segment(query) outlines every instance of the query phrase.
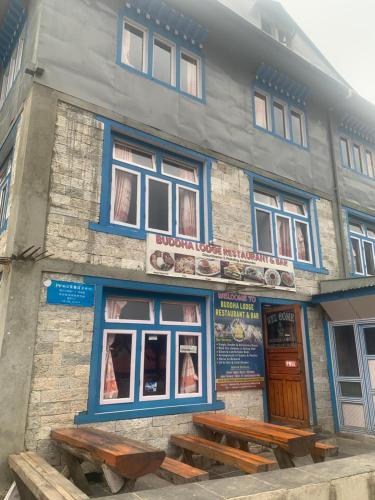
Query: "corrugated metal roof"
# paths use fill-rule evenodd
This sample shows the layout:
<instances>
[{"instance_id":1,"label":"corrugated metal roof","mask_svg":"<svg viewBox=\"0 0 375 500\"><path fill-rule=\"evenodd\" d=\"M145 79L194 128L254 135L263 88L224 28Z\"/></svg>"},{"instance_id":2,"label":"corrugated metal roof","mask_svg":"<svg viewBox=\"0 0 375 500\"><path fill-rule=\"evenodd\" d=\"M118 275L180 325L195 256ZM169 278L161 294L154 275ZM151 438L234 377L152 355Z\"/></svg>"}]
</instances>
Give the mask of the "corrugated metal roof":
<instances>
[{"instance_id":1,"label":"corrugated metal roof","mask_svg":"<svg viewBox=\"0 0 375 500\"><path fill-rule=\"evenodd\" d=\"M374 287L375 287L375 277L351 278L347 279L327 280L320 282L320 293L319 295L335 293L338 292L351 291Z\"/></svg>"},{"instance_id":2,"label":"corrugated metal roof","mask_svg":"<svg viewBox=\"0 0 375 500\"><path fill-rule=\"evenodd\" d=\"M4 12L0 28L0 63L4 68L7 64L17 41L24 24L26 17L26 8L24 0L10 0L6 9Z\"/></svg>"}]
</instances>

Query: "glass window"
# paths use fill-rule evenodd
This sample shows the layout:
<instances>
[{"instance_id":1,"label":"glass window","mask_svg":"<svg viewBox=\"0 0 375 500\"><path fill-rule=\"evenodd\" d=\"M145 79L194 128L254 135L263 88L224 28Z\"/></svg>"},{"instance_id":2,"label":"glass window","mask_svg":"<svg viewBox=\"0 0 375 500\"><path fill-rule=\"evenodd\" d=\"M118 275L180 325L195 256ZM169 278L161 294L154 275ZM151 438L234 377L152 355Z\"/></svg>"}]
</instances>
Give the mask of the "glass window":
<instances>
[{"instance_id":1,"label":"glass window","mask_svg":"<svg viewBox=\"0 0 375 500\"><path fill-rule=\"evenodd\" d=\"M12 164L11 156L8 157L3 164L4 165L0 165L0 231L3 230L7 217L7 208L9 192L9 181L8 177L10 173L11 169L11 162Z\"/></svg>"},{"instance_id":2,"label":"glass window","mask_svg":"<svg viewBox=\"0 0 375 500\"><path fill-rule=\"evenodd\" d=\"M362 393L361 384L360 382L340 382L341 393L343 397L355 397L360 398L362 397Z\"/></svg>"},{"instance_id":3,"label":"glass window","mask_svg":"<svg viewBox=\"0 0 375 500\"><path fill-rule=\"evenodd\" d=\"M124 297L108 297L106 303L106 321L111 321L124 320L128 322L141 322L146 323L153 320L153 311L152 302L147 299L140 299Z\"/></svg>"},{"instance_id":4,"label":"glass window","mask_svg":"<svg viewBox=\"0 0 375 500\"><path fill-rule=\"evenodd\" d=\"M295 221L295 231L297 254L297 260L304 262L311 262L310 246L309 229L308 224L299 221Z\"/></svg>"},{"instance_id":5,"label":"glass window","mask_svg":"<svg viewBox=\"0 0 375 500\"><path fill-rule=\"evenodd\" d=\"M263 252L272 254L273 252L272 224L271 223L271 214L262 210L256 209L256 219L257 241L257 248L259 252Z\"/></svg>"},{"instance_id":6,"label":"glass window","mask_svg":"<svg viewBox=\"0 0 375 500\"><path fill-rule=\"evenodd\" d=\"M367 227L367 235L370 239L371 238L375 239L375 228L371 227Z\"/></svg>"},{"instance_id":7,"label":"glass window","mask_svg":"<svg viewBox=\"0 0 375 500\"><path fill-rule=\"evenodd\" d=\"M3 76L1 85L0 102L0 108L9 93L18 74L21 66L23 50L24 42L24 35L22 32L17 43L13 50L12 54L8 63L3 72Z\"/></svg>"},{"instance_id":8,"label":"glass window","mask_svg":"<svg viewBox=\"0 0 375 500\"><path fill-rule=\"evenodd\" d=\"M256 202L267 205L275 207L278 207L278 197L275 195L264 192L258 190L254 190L254 198Z\"/></svg>"},{"instance_id":9,"label":"glass window","mask_svg":"<svg viewBox=\"0 0 375 500\"><path fill-rule=\"evenodd\" d=\"M375 173L373 159L372 153L370 151L366 151L366 159L367 169L367 173L371 178L375 177Z\"/></svg>"},{"instance_id":10,"label":"glass window","mask_svg":"<svg viewBox=\"0 0 375 500\"><path fill-rule=\"evenodd\" d=\"M161 302L161 323L182 323L195 324L197 325L201 323L200 308L198 304L187 303L181 302Z\"/></svg>"},{"instance_id":11,"label":"glass window","mask_svg":"<svg viewBox=\"0 0 375 500\"><path fill-rule=\"evenodd\" d=\"M285 107L281 104L277 102L274 102L273 105L274 115L275 133L285 138L287 138L286 116L285 115Z\"/></svg>"},{"instance_id":12,"label":"glass window","mask_svg":"<svg viewBox=\"0 0 375 500\"><path fill-rule=\"evenodd\" d=\"M3 186L2 187L0 183L0 231L3 227L6 219L6 206L7 186L5 185Z\"/></svg>"},{"instance_id":13,"label":"glass window","mask_svg":"<svg viewBox=\"0 0 375 500\"><path fill-rule=\"evenodd\" d=\"M297 202L285 199L283 203L284 210L290 212L294 213L298 215L306 215L306 208L304 204L302 203Z\"/></svg>"},{"instance_id":14,"label":"glass window","mask_svg":"<svg viewBox=\"0 0 375 500\"><path fill-rule=\"evenodd\" d=\"M200 344L200 334L178 334L177 351L177 370L178 384L177 393L180 395L187 395L197 394L201 391L200 387L201 383L200 376L201 370L200 365L201 361Z\"/></svg>"},{"instance_id":15,"label":"glass window","mask_svg":"<svg viewBox=\"0 0 375 500\"><path fill-rule=\"evenodd\" d=\"M356 346L355 342L354 329L353 325L342 325L333 327L335 342L339 376L348 377L359 377L359 371Z\"/></svg>"},{"instance_id":16,"label":"glass window","mask_svg":"<svg viewBox=\"0 0 375 500\"><path fill-rule=\"evenodd\" d=\"M361 241L356 238L351 238L352 252L355 272L359 274L363 274L362 255L360 246L360 242Z\"/></svg>"},{"instance_id":17,"label":"glass window","mask_svg":"<svg viewBox=\"0 0 375 500\"><path fill-rule=\"evenodd\" d=\"M154 58L153 62L154 66L153 71L153 76L159 80L169 84L174 85L175 83L174 68L174 55L175 51L173 46L155 37L154 42Z\"/></svg>"},{"instance_id":18,"label":"glass window","mask_svg":"<svg viewBox=\"0 0 375 500\"><path fill-rule=\"evenodd\" d=\"M353 145L354 158L354 162L355 166L359 171L363 172L363 166L362 161L361 150L359 146L357 145Z\"/></svg>"},{"instance_id":19,"label":"glass window","mask_svg":"<svg viewBox=\"0 0 375 500\"><path fill-rule=\"evenodd\" d=\"M282 348L295 346L297 343L296 320L294 311L290 310L290 311L275 312L271 313L266 313L268 344L271 347L282 347Z\"/></svg>"},{"instance_id":20,"label":"glass window","mask_svg":"<svg viewBox=\"0 0 375 500\"><path fill-rule=\"evenodd\" d=\"M170 213L170 184L166 182L158 180L148 177L148 203L147 207L148 221L148 227L146 228L165 232L171 232Z\"/></svg>"},{"instance_id":21,"label":"glass window","mask_svg":"<svg viewBox=\"0 0 375 500\"><path fill-rule=\"evenodd\" d=\"M363 228L361 224L353 221L349 219L349 223L350 231L352 231L360 234L364 234Z\"/></svg>"},{"instance_id":22,"label":"glass window","mask_svg":"<svg viewBox=\"0 0 375 500\"><path fill-rule=\"evenodd\" d=\"M368 327L364 328L364 334L366 347L366 351L367 355L375 355L375 327Z\"/></svg>"},{"instance_id":23,"label":"glass window","mask_svg":"<svg viewBox=\"0 0 375 500\"><path fill-rule=\"evenodd\" d=\"M344 166L352 167L351 166L350 155L348 139L342 138L340 140L340 144L342 159Z\"/></svg>"},{"instance_id":24,"label":"glass window","mask_svg":"<svg viewBox=\"0 0 375 500\"><path fill-rule=\"evenodd\" d=\"M114 175L113 182L112 209L112 222L135 227L139 226L139 174L116 167L113 168Z\"/></svg>"},{"instance_id":25,"label":"glass window","mask_svg":"<svg viewBox=\"0 0 375 500\"><path fill-rule=\"evenodd\" d=\"M367 275L375 275L374 256L373 245L371 242L365 241L363 242L364 248L364 254L366 266Z\"/></svg>"},{"instance_id":26,"label":"glass window","mask_svg":"<svg viewBox=\"0 0 375 500\"><path fill-rule=\"evenodd\" d=\"M301 114L293 110L292 109L291 114L292 132L293 142L299 145L304 145L304 127L303 118Z\"/></svg>"},{"instance_id":27,"label":"glass window","mask_svg":"<svg viewBox=\"0 0 375 500\"><path fill-rule=\"evenodd\" d=\"M103 358L103 367L102 398L104 401L120 399L132 400L134 389L134 358L133 353L135 336L133 332L122 332L114 331L112 332L105 332L104 339Z\"/></svg>"},{"instance_id":28,"label":"glass window","mask_svg":"<svg viewBox=\"0 0 375 500\"><path fill-rule=\"evenodd\" d=\"M198 171L197 167L183 164L167 159L163 159L162 167L162 171L164 175L166 175L180 179L188 182L197 183L198 181Z\"/></svg>"},{"instance_id":29,"label":"glass window","mask_svg":"<svg viewBox=\"0 0 375 500\"><path fill-rule=\"evenodd\" d=\"M183 52L181 52L180 65L180 82L181 90L195 97L199 97L200 92L199 90L200 84L199 79L200 65L198 59Z\"/></svg>"},{"instance_id":30,"label":"glass window","mask_svg":"<svg viewBox=\"0 0 375 500\"><path fill-rule=\"evenodd\" d=\"M273 32L272 28L272 24L264 18L262 18L261 21L261 26L263 31L272 36Z\"/></svg>"},{"instance_id":31,"label":"glass window","mask_svg":"<svg viewBox=\"0 0 375 500\"><path fill-rule=\"evenodd\" d=\"M276 216L277 220L278 250L278 255L282 257L286 257L291 258L293 254L292 247L291 236L290 219L278 215Z\"/></svg>"},{"instance_id":32,"label":"glass window","mask_svg":"<svg viewBox=\"0 0 375 500\"><path fill-rule=\"evenodd\" d=\"M169 377L167 377L167 360L170 355L168 341L168 334L157 332L144 332L143 345L143 356L142 360L143 370L143 377L141 389L141 399L156 397L167 396L168 398L169 386L168 388Z\"/></svg>"},{"instance_id":33,"label":"glass window","mask_svg":"<svg viewBox=\"0 0 375 500\"><path fill-rule=\"evenodd\" d=\"M135 26L127 21L124 22L124 36L122 56L122 62L140 71L145 72L147 71L146 43L146 32L142 29Z\"/></svg>"},{"instance_id":34,"label":"glass window","mask_svg":"<svg viewBox=\"0 0 375 500\"><path fill-rule=\"evenodd\" d=\"M268 130L269 129L268 118L268 112L267 97L257 92L255 92L255 120L257 125Z\"/></svg>"},{"instance_id":35,"label":"glass window","mask_svg":"<svg viewBox=\"0 0 375 500\"><path fill-rule=\"evenodd\" d=\"M116 160L127 163L137 166L153 170L155 169L155 159L153 154L138 148L121 143L115 141L113 152L113 158Z\"/></svg>"},{"instance_id":36,"label":"glass window","mask_svg":"<svg viewBox=\"0 0 375 500\"><path fill-rule=\"evenodd\" d=\"M196 239L198 238L198 229L199 225L198 221L199 217L198 196L198 192L181 186L177 186L178 211L177 232L178 236L187 236Z\"/></svg>"}]
</instances>

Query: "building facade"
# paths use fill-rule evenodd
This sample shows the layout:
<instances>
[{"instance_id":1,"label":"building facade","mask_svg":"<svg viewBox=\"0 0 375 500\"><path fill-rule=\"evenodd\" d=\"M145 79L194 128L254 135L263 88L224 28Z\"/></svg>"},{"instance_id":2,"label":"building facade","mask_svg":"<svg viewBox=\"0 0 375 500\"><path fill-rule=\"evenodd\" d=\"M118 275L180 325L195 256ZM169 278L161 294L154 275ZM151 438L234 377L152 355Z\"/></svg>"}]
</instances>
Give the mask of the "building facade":
<instances>
[{"instance_id":1,"label":"building facade","mask_svg":"<svg viewBox=\"0 0 375 500\"><path fill-rule=\"evenodd\" d=\"M9 478L6 463L8 454L25 448L38 451L56 466L61 460L49 436L52 428L89 424L144 440L167 450L170 434L189 431L192 412L219 411L298 426L372 433L375 427L373 376L375 326L373 308L375 221L375 108L352 90L276 1L238 1L236 6L223 0L192 1L102 0L94 3L50 0L9 0L0 11L1 105L0 114L0 371L2 408L0 412L0 484L5 487Z\"/></svg>"}]
</instances>

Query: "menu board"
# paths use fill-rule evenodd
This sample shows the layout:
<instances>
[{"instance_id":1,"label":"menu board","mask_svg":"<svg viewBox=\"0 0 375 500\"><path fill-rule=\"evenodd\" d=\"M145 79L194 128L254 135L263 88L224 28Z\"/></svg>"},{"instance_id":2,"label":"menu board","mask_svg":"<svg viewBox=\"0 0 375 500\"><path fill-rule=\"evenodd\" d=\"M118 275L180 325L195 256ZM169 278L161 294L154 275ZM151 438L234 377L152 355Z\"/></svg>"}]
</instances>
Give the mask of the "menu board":
<instances>
[{"instance_id":1,"label":"menu board","mask_svg":"<svg viewBox=\"0 0 375 500\"><path fill-rule=\"evenodd\" d=\"M214 300L215 316L215 343L216 365L216 387L218 391L249 389L258 389L263 387L264 379L264 366L263 341L261 325L260 306L257 298L250 295L222 292L215 294Z\"/></svg>"},{"instance_id":2,"label":"menu board","mask_svg":"<svg viewBox=\"0 0 375 500\"><path fill-rule=\"evenodd\" d=\"M177 238L150 234L147 241L147 252L146 273L153 274L227 283L240 283L246 286L256 286L284 290L295 291L295 278L293 264L288 260L237 249L228 248L217 245L212 245L184 240Z\"/></svg>"}]
</instances>

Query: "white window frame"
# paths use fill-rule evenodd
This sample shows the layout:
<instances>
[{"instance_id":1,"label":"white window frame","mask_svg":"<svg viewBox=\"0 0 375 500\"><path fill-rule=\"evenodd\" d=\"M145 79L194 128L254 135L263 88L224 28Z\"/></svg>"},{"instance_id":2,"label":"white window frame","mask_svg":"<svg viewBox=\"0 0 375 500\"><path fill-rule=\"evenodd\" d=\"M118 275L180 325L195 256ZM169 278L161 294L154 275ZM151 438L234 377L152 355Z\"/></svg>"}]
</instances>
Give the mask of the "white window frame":
<instances>
[{"instance_id":1,"label":"white window frame","mask_svg":"<svg viewBox=\"0 0 375 500\"><path fill-rule=\"evenodd\" d=\"M295 216L307 218L308 216L307 211L306 202L301 202L288 197L284 197L283 202L283 211L291 214ZM303 207L304 213L302 214L297 213L287 209L286 207L285 209L285 202L290 203L301 206Z\"/></svg>"},{"instance_id":2,"label":"white window frame","mask_svg":"<svg viewBox=\"0 0 375 500\"><path fill-rule=\"evenodd\" d=\"M125 16L123 19L122 41L121 50L121 63L131 68L136 71L140 71L126 62L124 56L125 44L125 33L127 24L143 33L143 55L142 68L141 72L147 75L148 71L148 39L149 33L147 29L143 26Z\"/></svg>"},{"instance_id":3,"label":"white window frame","mask_svg":"<svg viewBox=\"0 0 375 500\"><path fill-rule=\"evenodd\" d=\"M179 58L179 63L181 67L181 59L183 55L184 55L197 61L197 95L192 94L182 89L181 82L181 70L179 77L180 81L179 82L179 87L181 92L193 97L200 99L202 99L202 62L201 57L187 50L188 49L182 48L184 49L180 49Z\"/></svg>"},{"instance_id":4,"label":"white window frame","mask_svg":"<svg viewBox=\"0 0 375 500\"><path fill-rule=\"evenodd\" d=\"M340 151L341 159L343 166L355 170L354 160L353 157L351 140L348 137L340 136ZM346 164L345 163L342 151L341 143L342 141L346 142L348 157L349 162L350 163Z\"/></svg>"},{"instance_id":5,"label":"white window frame","mask_svg":"<svg viewBox=\"0 0 375 500\"><path fill-rule=\"evenodd\" d=\"M156 80L169 85L176 87L176 45L169 40L158 34L154 33L153 40L152 48L153 52L152 73L152 77ZM156 40L167 46L171 49L171 69L170 82L166 82L163 80L159 80L155 75L155 42Z\"/></svg>"},{"instance_id":6,"label":"white window frame","mask_svg":"<svg viewBox=\"0 0 375 500\"><path fill-rule=\"evenodd\" d=\"M289 108L287 104L283 101L277 98L273 97L272 100L273 129L273 133L278 137L280 137L288 141L291 141L291 135L290 126L289 119L290 121L289 114ZM274 104L276 104L283 107L284 116L285 130L285 136L278 134L276 130L276 125L274 109Z\"/></svg>"},{"instance_id":7,"label":"white window frame","mask_svg":"<svg viewBox=\"0 0 375 500\"><path fill-rule=\"evenodd\" d=\"M137 346L136 345L137 339L136 330L122 330L104 329L103 332L102 346L102 350L100 390L100 404L104 405L120 403L127 403L134 402L134 390L135 372L136 350ZM112 334L116 335L121 334L132 335L132 341L131 364L130 376L129 397L127 398L122 398L104 399L104 379L105 371L106 349L107 340L108 334Z\"/></svg>"},{"instance_id":8,"label":"white window frame","mask_svg":"<svg viewBox=\"0 0 375 500\"><path fill-rule=\"evenodd\" d=\"M365 150L365 154L366 164L367 174L370 178L374 178L375 177L374 160L373 154L371 150L367 149ZM370 158L371 165L369 166L368 158ZM371 176L370 173L370 169L371 171Z\"/></svg>"},{"instance_id":9,"label":"white window frame","mask_svg":"<svg viewBox=\"0 0 375 500\"><path fill-rule=\"evenodd\" d=\"M267 255L269 255L273 256L275 253L275 247L274 234L273 221L272 212L269 211L262 208L255 207L255 222L256 234L257 248L257 252ZM271 234L272 250L271 252L267 252L259 249L259 243L258 232L257 219L256 212L259 211L264 212L268 214L270 218L270 228Z\"/></svg>"},{"instance_id":10,"label":"white window frame","mask_svg":"<svg viewBox=\"0 0 375 500\"><path fill-rule=\"evenodd\" d=\"M363 224L354 222L355 221L350 221L350 218L349 221L349 229L351 233L360 234L360 235L365 236L366 234L363 229ZM361 227L361 232L359 232L355 229L352 228L353 225L356 225Z\"/></svg>"},{"instance_id":11,"label":"white window frame","mask_svg":"<svg viewBox=\"0 0 375 500\"><path fill-rule=\"evenodd\" d=\"M106 298L106 302L109 298L113 299L117 299L122 301L126 300L131 301L141 301L149 303L150 316L150 320L143 320L121 319L112 319L107 316L107 303L105 303L105 322L109 323L130 324L155 324L155 311L154 300L141 297L136 297L118 296L109 296Z\"/></svg>"},{"instance_id":12,"label":"white window frame","mask_svg":"<svg viewBox=\"0 0 375 500\"><path fill-rule=\"evenodd\" d=\"M141 177L139 172L114 164L112 164L111 194L110 220L110 223L113 224L136 229L140 229L140 211L141 205L140 194ZM114 215L115 193L115 173L116 169L123 171L136 176L137 178L137 206L136 225L132 224L115 220Z\"/></svg>"},{"instance_id":13,"label":"white window frame","mask_svg":"<svg viewBox=\"0 0 375 500\"><path fill-rule=\"evenodd\" d=\"M175 399L184 399L194 397L202 397L202 332L185 332L177 331L175 335ZM179 339L182 336L193 336L198 337L198 386L199 390L195 393L179 393Z\"/></svg>"},{"instance_id":14,"label":"white window frame","mask_svg":"<svg viewBox=\"0 0 375 500\"><path fill-rule=\"evenodd\" d=\"M272 132L273 125L272 122L271 103L271 99L270 95L265 92L262 91L255 87L254 92L254 118L256 126L262 129L267 131ZM266 103L266 115L267 127L265 128L257 123L256 116L255 102L256 98L256 94L258 94L264 98Z\"/></svg>"},{"instance_id":15,"label":"white window frame","mask_svg":"<svg viewBox=\"0 0 375 500\"><path fill-rule=\"evenodd\" d=\"M374 243L371 241L364 239L362 241L363 249L362 247L363 255L363 264L365 264L365 267L362 269L367 272L364 274L367 276L375 276L375 274L371 274L368 272L368 268L366 258L365 245L366 243L370 245L371 245L372 251L373 264L375 268L375 260Z\"/></svg>"},{"instance_id":16,"label":"white window frame","mask_svg":"<svg viewBox=\"0 0 375 500\"><path fill-rule=\"evenodd\" d=\"M267 190L262 188L254 187L254 192L253 194L255 203L275 209L280 209L280 200L279 195ZM265 202L256 200L256 196L257 192L267 196L274 197L276 200L277 205L275 206L271 204L269 204Z\"/></svg>"},{"instance_id":17,"label":"white window frame","mask_svg":"<svg viewBox=\"0 0 375 500\"><path fill-rule=\"evenodd\" d=\"M294 139L293 134L293 127L291 124L291 141L298 146L307 147L307 135L306 120L305 113L297 108L291 106L290 111L290 119L292 122L292 113L298 114L300 118L302 138L302 144L298 144Z\"/></svg>"},{"instance_id":18,"label":"white window frame","mask_svg":"<svg viewBox=\"0 0 375 500\"><path fill-rule=\"evenodd\" d=\"M275 214L275 220L276 240L277 244L276 249L277 249L276 254L279 257L284 258L290 260L295 260L294 257L294 251L292 227L292 222L290 217L286 215L280 214ZM282 218L288 220L289 226L290 236L291 256L286 256L279 253L279 238L277 220L278 218Z\"/></svg>"},{"instance_id":19,"label":"white window frame","mask_svg":"<svg viewBox=\"0 0 375 500\"><path fill-rule=\"evenodd\" d=\"M22 63L22 59L24 43L24 31L22 31L16 44L14 48L10 59L4 71L1 87L0 98L0 108L1 108L12 88L13 84L17 77Z\"/></svg>"},{"instance_id":20,"label":"white window frame","mask_svg":"<svg viewBox=\"0 0 375 500\"><path fill-rule=\"evenodd\" d=\"M146 175L146 185L145 190L146 194L145 201L145 231L156 232L162 234L166 234L168 235L172 233L172 183L169 181L156 177ZM153 228L149 227L149 181L151 180L158 182L167 184L168 186L169 205L168 206L168 232L157 228Z\"/></svg>"},{"instance_id":21,"label":"white window frame","mask_svg":"<svg viewBox=\"0 0 375 500\"><path fill-rule=\"evenodd\" d=\"M363 251L362 246L361 239L354 236L350 235L350 244L351 252L353 260L353 268L354 274L360 275L363 276L365 275L365 269L363 257ZM360 254L360 259L362 268L362 272L357 271L355 268L355 259L353 250L352 239L354 239L358 241L358 246Z\"/></svg>"},{"instance_id":22,"label":"white window frame","mask_svg":"<svg viewBox=\"0 0 375 500\"><path fill-rule=\"evenodd\" d=\"M201 326L202 322L201 313L201 308L199 303L192 302L188 302L180 301L176 302L172 300L161 300L160 303L160 314L159 323L162 325L168 325L191 326ZM197 322L194 323L188 322L164 321L162 318L162 304L164 304L165 303L169 304L188 305L193 305L197 307Z\"/></svg>"},{"instance_id":23,"label":"white window frame","mask_svg":"<svg viewBox=\"0 0 375 500\"><path fill-rule=\"evenodd\" d=\"M139 391L139 401L148 401L165 400L170 399L170 372L171 350L171 331L147 330L143 330L142 333L141 360L140 384ZM165 395L147 396L143 396L144 374L144 367L145 345L145 339L147 334L163 335L167 335L166 354L166 388Z\"/></svg>"},{"instance_id":24,"label":"white window frame","mask_svg":"<svg viewBox=\"0 0 375 500\"><path fill-rule=\"evenodd\" d=\"M199 190L183 185L177 184L176 187L176 236L178 237L196 241L200 240L200 225L201 227L200 218L200 194ZM182 234L179 231L179 221L180 199L180 189L184 189L188 191L194 192L196 195L196 223L197 233L195 238L191 236Z\"/></svg>"},{"instance_id":25,"label":"white window frame","mask_svg":"<svg viewBox=\"0 0 375 500\"><path fill-rule=\"evenodd\" d=\"M360 144L356 142L353 142L352 146L353 150L353 165L354 169L361 173L365 175L363 169L364 169L363 154L362 148ZM357 149L359 153L359 159L360 163L358 166L355 159L356 157L355 153L355 149Z\"/></svg>"},{"instance_id":26,"label":"white window frame","mask_svg":"<svg viewBox=\"0 0 375 500\"><path fill-rule=\"evenodd\" d=\"M130 143L119 140L113 140L113 147L112 156L113 160L118 161L125 164L132 165L144 169L148 171L156 171L156 162L155 153L145 148L134 145ZM119 158L116 154L115 145L117 144L123 146L127 148L137 150L151 156L152 158L152 167L150 168L135 162L125 161Z\"/></svg>"},{"instance_id":27,"label":"white window frame","mask_svg":"<svg viewBox=\"0 0 375 500\"><path fill-rule=\"evenodd\" d=\"M294 235L296 252L296 256L295 260L299 262L311 264L313 263L312 256L311 240L310 231L310 224L306 221L296 219L293 220L294 226ZM306 225L307 226L308 246L309 256L310 254L310 259L308 260L304 260L299 258L298 255L297 232L296 225L297 223Z\"/></svg>"},{"instance_id":28,"label":"white window frame","mask_svg":"<svg viewBox=\"0 0 375 500\"><path fill-rule=\"evenodd\" d=\"M198 165L191 165L187 163L167 157L163 157L162 159L161 170L162 175L175 179L179 181L185 182L190 184L199 185L199 170ZM164 162L176 164L177 168L179 166L182 168L190 168L195 170L197 179L196 181L193 181L176 176L165 172L164 167Z\"/></svg>"}]
</instances>

